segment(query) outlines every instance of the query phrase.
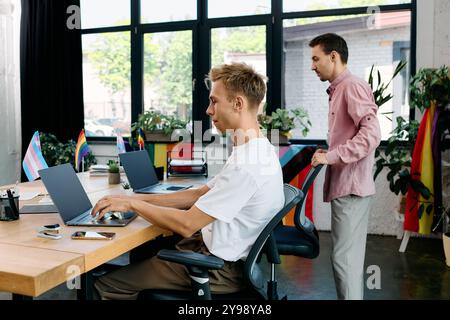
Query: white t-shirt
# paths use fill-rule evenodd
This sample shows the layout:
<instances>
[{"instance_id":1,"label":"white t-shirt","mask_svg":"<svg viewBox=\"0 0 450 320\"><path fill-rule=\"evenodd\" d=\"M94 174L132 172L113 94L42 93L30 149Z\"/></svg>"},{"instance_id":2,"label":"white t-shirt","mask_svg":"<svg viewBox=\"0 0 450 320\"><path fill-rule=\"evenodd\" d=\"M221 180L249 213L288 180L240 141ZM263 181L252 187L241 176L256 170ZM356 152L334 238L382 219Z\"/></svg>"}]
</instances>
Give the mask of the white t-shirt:
<instances>
[{"instance_id":1,"label":"white t-shirt","mask_svg":"<svg viewBox=\"0 0 450 320\"><path fill-rule=\"evenodd\" d=\"M201 230L204 243L212 254L227 261L245 260L252 246L260 233L270 220L284 206L284 198L282 174L280 163L274 148L266 138L255 138L242 145L233 147L233 151L220 173L206 184L211 189L194 203L197 208L216 219L213 223L206 226Z\"/></svg>"}]
</instances>

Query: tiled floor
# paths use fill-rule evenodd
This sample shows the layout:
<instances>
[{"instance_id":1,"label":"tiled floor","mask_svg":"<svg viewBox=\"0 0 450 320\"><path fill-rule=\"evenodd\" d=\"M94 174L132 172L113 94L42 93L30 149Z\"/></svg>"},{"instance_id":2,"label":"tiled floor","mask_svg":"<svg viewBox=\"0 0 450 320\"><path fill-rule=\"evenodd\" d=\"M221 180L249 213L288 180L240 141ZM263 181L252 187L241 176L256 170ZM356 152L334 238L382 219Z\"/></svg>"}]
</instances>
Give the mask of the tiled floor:
<instances>
[{"instance_id":1,"label":"tiled floor","mask_svg":"<svg viewBox=\"0 0 450 320\"><path fill-rule=\"evenodd\" d=\"M435 239L411 238L406 253L402 254L398 252L400 241L393 237L377 236L368 236L366 262L366 268L370 266L375 269L379 268L381 279L380 283L381 289L370 289L366 287L364 299L450 299L450 268L446 266L443 255L442 242ZM321 253L316 259L311 260L294 257L283 257L282 265L277 268L278 285L280 293L287 294L289 300L305 300L336 299L336 295L330 262L330 234L326 232L320 232ZM76 299L75 292L67 289L64 283L36 299ZM0 293L0 299L10 299L11 295L7 293ZM127 257L123 256L118 259L119 263L126 261ZM371 271L366 274L366 279L375 273ZM373 277L368 281L374 285Z\"/></svg>"}]
</instances>

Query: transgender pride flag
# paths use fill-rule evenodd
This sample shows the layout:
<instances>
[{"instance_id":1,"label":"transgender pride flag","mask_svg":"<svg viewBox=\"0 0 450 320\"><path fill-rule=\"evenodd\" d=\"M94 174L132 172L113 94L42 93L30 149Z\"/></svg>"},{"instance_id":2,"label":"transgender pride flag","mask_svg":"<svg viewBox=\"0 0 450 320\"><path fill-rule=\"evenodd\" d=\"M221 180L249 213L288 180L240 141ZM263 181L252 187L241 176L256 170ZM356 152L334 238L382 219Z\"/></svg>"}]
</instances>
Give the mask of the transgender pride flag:
<instances>
[{"instance_id":1,"label":"transgender pride flag","mask_svg":"<svg viewBox=\"0 0 450 320\"><path fill-rule=\"evenodd\" d=\"M22 165L25 173L29 181L32 181L39 178L38 170L44 169L48 168L48 166L42 155L40 143L39 133L37 130L33 135L25 155Z\"/></svg>"}]
</instances>

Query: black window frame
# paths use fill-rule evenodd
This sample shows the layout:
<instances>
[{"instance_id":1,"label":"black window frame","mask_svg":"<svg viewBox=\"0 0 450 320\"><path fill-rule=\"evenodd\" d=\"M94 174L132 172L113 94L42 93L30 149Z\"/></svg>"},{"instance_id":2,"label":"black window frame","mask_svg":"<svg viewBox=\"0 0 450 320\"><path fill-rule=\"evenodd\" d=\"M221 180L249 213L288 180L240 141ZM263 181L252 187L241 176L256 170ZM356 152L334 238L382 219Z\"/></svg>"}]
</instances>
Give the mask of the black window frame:
<instances>
[{"instance_id":1,"label":"black window frame","mask_svg":"<svg viewBox=\"0 0 450 320\"><path fill-rule=\"evenodd\" d=\"M124 31L129 31L131 36L131 123L137 122L138 114L142 113L144 107L143 74L143 60L144 34L151 33L188 30L192 30L192 78L194 85L192 99L192 121L202 121L202 138L205 131L210 128L210 121L205 112L209 99L209 92L203 84L203 79L210 69L211 57L211 29L220 28L266 25L266 67L268 79L266 100L268 107L266 111L270 114L276 108L273 106L284 106L283 69L283 21L287 19L346 15L367 13L367 7L357 7L295 12L283 12L283 0L271 0L271 14L237 16L208 19L208 0L197 0L197 18L193 20L151 23L140 23L140 0L131 0L130 14L131 20L130 25L93 28L80 30L82 35ZM412 0L409 4L379 5L380 12L403 11L407 10L411 11L410 75L414 75L416 71L416 32L417 0ZM325 140L299 139L291 139L290 143L325 145ZM107 143L115 142L116 137L87 137L88 141ZM410 110L409 120L415 120L414 110ZM198 129L194 126L194 132Z\"/></svg>"}]
</instances>

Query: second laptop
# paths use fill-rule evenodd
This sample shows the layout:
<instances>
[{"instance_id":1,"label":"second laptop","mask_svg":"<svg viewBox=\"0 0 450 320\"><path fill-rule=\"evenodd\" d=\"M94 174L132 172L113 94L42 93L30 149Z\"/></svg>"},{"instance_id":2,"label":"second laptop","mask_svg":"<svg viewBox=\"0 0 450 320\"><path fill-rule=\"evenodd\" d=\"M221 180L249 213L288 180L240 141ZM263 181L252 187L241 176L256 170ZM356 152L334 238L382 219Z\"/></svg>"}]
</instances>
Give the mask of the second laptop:
<instances>
[{"instance_id":1,"label":"second laptop","mask_svg":"<svg viewBox=\"0 0 450 320\"><path fill-rule=\"evenodd\" d=\"M123 166L129 182L134 192L139 193L170 193L191 188L193 185L183 185L161 184L158 180L154 167L146 150L130 152L119 154L120 160Z\"/></svg>"}]
</instances>

